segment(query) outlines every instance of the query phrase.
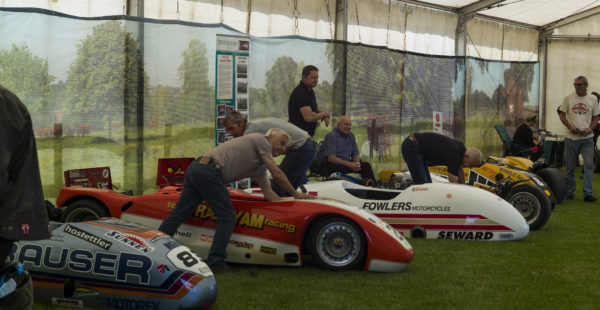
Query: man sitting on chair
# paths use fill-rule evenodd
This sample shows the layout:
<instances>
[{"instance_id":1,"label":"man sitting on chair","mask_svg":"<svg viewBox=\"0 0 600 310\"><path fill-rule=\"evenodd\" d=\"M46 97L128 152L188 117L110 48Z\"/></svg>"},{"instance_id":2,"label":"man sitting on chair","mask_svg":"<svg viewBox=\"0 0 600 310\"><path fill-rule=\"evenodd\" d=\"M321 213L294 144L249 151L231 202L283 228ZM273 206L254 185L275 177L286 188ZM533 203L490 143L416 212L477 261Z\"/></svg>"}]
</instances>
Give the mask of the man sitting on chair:
<instances>
[{"instance_id":1,"label":"man sitting on chair","mask_svg":"<svg viewBox=\"0 0 600 310\"><path fill-rule=\"evenodd\" d=\"M336 128L327 134L320 148L316 161L325 160L326 169L329 174L334 172L349 173L355 172L361 174L361 178L374 180L374 174L370 164L367 162L360 161L359 152L354 134L351 131L351 120L346 116L340 117Z\"/></svg>"}]
</instances>

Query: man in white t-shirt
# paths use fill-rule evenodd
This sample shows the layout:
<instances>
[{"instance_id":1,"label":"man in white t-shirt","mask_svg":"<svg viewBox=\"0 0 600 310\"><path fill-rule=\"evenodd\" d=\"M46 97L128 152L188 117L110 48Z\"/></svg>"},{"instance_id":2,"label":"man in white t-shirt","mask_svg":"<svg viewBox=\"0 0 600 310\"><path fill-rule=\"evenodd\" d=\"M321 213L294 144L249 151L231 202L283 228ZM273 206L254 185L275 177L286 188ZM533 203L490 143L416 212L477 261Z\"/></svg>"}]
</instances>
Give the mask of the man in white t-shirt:
<instances>
[{"instance_id":1,"label":"man in white t-shirt","mask_svg":"<svg viewBox=\"0 0 600 310\"><path fill-rule=\"evenodd\" d=\"M592 186L594 165L593 160L594 152L593 131L598 123L600 111L596 97L587 92L588 82L587 78L583 76L578 76L574 82L575 92L568 95L558 109L561 121L569 131L565 135L565 156L567 187L567 199L574 199L575 194L576 184L574 173L579 154L581 154L584 164L584 183L583 187L584 201L589 202L593 202L597 199L592 195L593 191L593 184Z\"/></svg>"}]
</instances>

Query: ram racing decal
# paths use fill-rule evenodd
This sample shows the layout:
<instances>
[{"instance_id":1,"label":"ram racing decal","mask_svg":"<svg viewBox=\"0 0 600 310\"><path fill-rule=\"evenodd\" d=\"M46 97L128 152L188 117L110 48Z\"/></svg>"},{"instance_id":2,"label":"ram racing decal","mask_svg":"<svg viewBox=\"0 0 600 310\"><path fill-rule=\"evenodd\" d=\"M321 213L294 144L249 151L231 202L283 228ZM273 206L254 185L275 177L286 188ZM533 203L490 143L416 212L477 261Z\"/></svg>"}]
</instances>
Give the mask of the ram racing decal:
<instances>
[{"instance_id":1,"label":"ram racing decal","mask_svg":"<svg viewBox=\"0 0 600 310\"><path fill-rule=\"evenodd\" d=\"M264 214L259 214L242 211L238 211L236 215L235 225L238 226L251 228L261 230L263 230L265 226L283 230L291 234L295 233L296 229L296 225L289 224L281 220L268 219ZM216 217L213 211L208 206L201 204L196 209L192 217L206 220L208 219L216 221Z\"/></svg>"}]
</instances>

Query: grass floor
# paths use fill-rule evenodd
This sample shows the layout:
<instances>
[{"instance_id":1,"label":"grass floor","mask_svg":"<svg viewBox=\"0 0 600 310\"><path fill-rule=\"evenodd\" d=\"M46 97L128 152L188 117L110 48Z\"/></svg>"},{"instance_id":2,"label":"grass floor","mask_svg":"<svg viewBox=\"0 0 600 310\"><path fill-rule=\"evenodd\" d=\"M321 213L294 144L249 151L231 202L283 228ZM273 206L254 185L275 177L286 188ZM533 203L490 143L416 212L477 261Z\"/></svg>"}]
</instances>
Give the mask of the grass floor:
<instances>
[{"instance_id":1,"label":"grass floor","mask_svg":"<svg viewBox=\"0 0 600 310\"><path fill-rule=\"evenodd\" d=\"M486 242L451 240L421 240L409 239L415 250L414 260L404 272L388 274L366 272L361 270L337 272L315 268L308 259L305 266L299 268L239 265L232 265L233 272L216 275L220 294L212 309L598 309L600 305L600 244L600 200L595 203L583 203L581 187L583 181L578 177L578 188L575 200L566 200L556 207L548 223L540 231L533 231L523 240L515 242ZM595 174L595 195L600 198L600 174ZM36 303L33 309L70 309L53 307Z\"/></svg>"}]
</instances>

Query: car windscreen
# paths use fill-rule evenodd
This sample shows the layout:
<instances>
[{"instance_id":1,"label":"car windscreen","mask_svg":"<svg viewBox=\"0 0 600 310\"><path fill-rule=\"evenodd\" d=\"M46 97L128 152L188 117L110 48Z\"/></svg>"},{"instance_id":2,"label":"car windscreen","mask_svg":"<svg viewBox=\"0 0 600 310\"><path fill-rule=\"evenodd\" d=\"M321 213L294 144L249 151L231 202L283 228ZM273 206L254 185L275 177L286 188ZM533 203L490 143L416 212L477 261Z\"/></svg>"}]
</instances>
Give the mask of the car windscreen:
<instances>
[{"instance_id":1,"label":"car windscreen","mask_svg":"<svg viewBox=\"0 0 600 310\"><path fill-rule=\"evenodd\" d=\"M384 191L368 189L346 188L344 189L353 196L363 199L376 200L390 200L394 198L400 194L400 192L388 191Z\"/></svg>"}]
</instances>

